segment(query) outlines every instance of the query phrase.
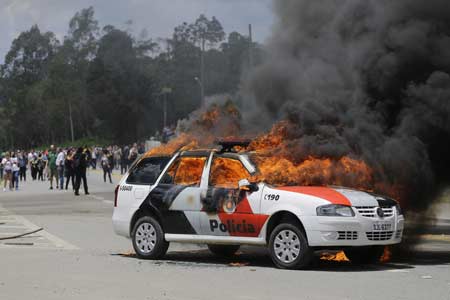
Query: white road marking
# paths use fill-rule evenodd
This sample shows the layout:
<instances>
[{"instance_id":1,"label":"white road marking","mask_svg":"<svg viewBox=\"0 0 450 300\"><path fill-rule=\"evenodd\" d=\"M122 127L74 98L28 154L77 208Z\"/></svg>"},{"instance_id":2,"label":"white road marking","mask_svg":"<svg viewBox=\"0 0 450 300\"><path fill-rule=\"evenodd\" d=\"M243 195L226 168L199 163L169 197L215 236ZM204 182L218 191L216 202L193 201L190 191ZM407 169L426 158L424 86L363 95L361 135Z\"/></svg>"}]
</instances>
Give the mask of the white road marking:
<instances>
[{"instance_id":1,"label":"white road marking","mask_svg":"<svg viewBox=\"0 0 450 300\"><path fill-rule=\"evenodd\" d=\"M102 201L104 203L110 205L112 205L114 202L110 200L106 200L104 197L93 195L88 195L92 198L96 200Z\"/></svg>"},{"instance_id":2,"label":"white road marking","mask_svg":"<svg viewBox=\"0 0 450 300\"><path fill-rule=\"evenodd\" d=\"M2 226L12 226L8 223L20 224L23 227L15 226L14 225L15 229L20 228L24 229L20 232L16 233L7 232L9 233L3 232L0 234L5 235L14 235L23 233L28 231L32 231L41 228L20 215L15 215L10 212L6 209L0 206L0 213L8 214L8 220L7 222L3 216L1 221L6 223L0 226L0 228L7 228ZM29 238L37 238L40 240L46 238L54 247L38 247L45 244L50 245L47 243L38 243L37 247L32 248L43 248L47 249L55 247L59 249L70 250L79 250L79 248L55 236L44 230L43 230L35 235L25 236L20 239ZM6 248L23 247L19 245L6 245L4 244L13 241L11 240L6 240L2 243L0 243L0 248Z\"/></svg>"}]
</instances>

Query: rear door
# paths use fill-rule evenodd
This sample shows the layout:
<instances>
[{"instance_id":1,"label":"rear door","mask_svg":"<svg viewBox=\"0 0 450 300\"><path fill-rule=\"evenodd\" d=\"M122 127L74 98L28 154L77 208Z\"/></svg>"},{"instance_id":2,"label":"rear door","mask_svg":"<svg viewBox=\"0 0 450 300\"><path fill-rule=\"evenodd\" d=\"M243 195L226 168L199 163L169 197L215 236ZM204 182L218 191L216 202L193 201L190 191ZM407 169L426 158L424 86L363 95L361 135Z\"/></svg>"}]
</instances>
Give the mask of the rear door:
<instances>
[{"instance_id":1,"label":"rear door","mask_svg":"<svg viewBox=\"0 0 450 300\"><path fill-rule=\"evenodd\" d=\"M142 159L131 168L127 176L122 179L118 187L116 208L115 206L113 219L127 220L131 219L133 213L137 210L148 195L163 170L170 160L170 157L150 157Z\"/></svg>"}]
</instances>

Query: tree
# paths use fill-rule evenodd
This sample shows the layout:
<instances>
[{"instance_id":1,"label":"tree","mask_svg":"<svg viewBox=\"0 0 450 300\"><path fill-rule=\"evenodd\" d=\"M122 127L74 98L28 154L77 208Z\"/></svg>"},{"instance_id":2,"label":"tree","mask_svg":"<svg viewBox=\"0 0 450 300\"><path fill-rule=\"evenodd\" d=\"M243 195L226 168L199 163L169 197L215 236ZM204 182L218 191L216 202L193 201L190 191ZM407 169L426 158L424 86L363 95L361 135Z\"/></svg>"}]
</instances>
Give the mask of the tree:
<instances>
[{"instance_id":1,"label":"tree","mask_svg":"<svg viewBox=\"0 0 450 300\"><path fill-rule=\"evenodd\" d=\"M46 81L48 77L49 64L54 56L59 43L52 32L41 33L37 25L33 25L28 31L23 32L14 40L10 49L5 58L5 62L1 70L3 81L5 102L3 104L3 113L11 122L6 124L7 132L11 134L10 142L12 145L17 144L29 145L31 140L38 139L38 135L49 129L42 126L42 122L47 121L45 115L36 113L35 109L40 102L40 98L42 90L37 87L41 81Z\"/></svg>"},{"instance_id":2,"label":"tree","mask_svg":"<svg viewBox=\"0 0 450 300\"><path fill-rule=\"evenodd\" d=\"M88 81L90 100L95 111L99 112L96 123L98 124L97 132L123 143L134 141L150 130L146 126L147 120L154 121L161 120L161 112L151 110L151 105L159 91L157 81L154 75L152 66L153 60L147 57L142 57L138 54L141 50L134 47L133 39L127 32L116 29L112 29L101 38L95 60L93 62L90 69ZM152 122L150 128L154 128L160 122Z\"/></svg>"},{"instance_id":3,"label":"tree","mask_svg":"<svg viewBox=\"0 0 450 300\"><path fill-rule=\"evenodd\" d=\"M201 48L200 57L200 81L201 95L202 105L205 105L204 94L204 90L207 83L205 79L205 72L204 68L205 64L204 59L205 48L207 43L212 47L217 43L223 40L225 35L223 28L219 21L214 17L210 21L202 14L196 21L193 25L193 36L195 41L200 44Z\"/></svg>"}]
</instances>

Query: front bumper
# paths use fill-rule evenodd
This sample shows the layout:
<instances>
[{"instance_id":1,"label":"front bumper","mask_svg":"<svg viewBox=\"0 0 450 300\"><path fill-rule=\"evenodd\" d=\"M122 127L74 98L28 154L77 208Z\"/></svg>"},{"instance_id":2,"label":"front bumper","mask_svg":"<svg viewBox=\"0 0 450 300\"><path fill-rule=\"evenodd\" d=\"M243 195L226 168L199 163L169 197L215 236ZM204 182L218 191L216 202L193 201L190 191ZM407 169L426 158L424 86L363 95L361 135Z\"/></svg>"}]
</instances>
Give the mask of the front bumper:
<instances>
[{"instance_id":1,"label":"front bumper","mask_svg":"<svg viewBox=\"0 0 450 300\"><path fill-rule=\"evenodd\" d=\"M401 243L404 225L404 216L395 214L389 218L369 217L365 217L358 214L354 217L340 217L302 216L301 219L306 232L309 245L313 247L332 246L360 246L383 245L389 245Z\"/></svg>"}]
</instances>

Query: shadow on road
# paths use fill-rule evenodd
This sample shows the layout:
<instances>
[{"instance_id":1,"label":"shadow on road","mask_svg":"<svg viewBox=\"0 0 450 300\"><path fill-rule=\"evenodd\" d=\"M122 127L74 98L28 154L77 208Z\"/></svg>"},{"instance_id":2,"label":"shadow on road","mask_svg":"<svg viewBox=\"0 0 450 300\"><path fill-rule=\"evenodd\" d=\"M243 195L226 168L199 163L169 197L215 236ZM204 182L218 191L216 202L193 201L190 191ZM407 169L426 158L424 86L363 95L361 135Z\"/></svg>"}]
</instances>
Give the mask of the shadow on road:
<instances>
[{"instance_id":1,"label":"shadow on road","mask_svg":"<svg viewBox=\"0 0 450 300\"><path fill-rule=\"evenodd\" d=\"M151 263L157 265L174 265L192 267L247 267L270 268L275 268L265 248L244 247L243 250L238 252L236 256L229 258L221 258L211 254L208 250L182 251L172 251L167 253L163 260L153 261ZM450 253L442 251L422 251L418 252L410 252L406 257L394 257L390 262L377 264L365 265L354 265L348 261L344 261L322 260L318 254L311 265L307 270L311 271L344 272L371 272L393 270L399 270L412 269L419 265L450 265ZM120 253L111 255L132 259L138 259L134 253Z\"/></svg>"}]
</instances>

